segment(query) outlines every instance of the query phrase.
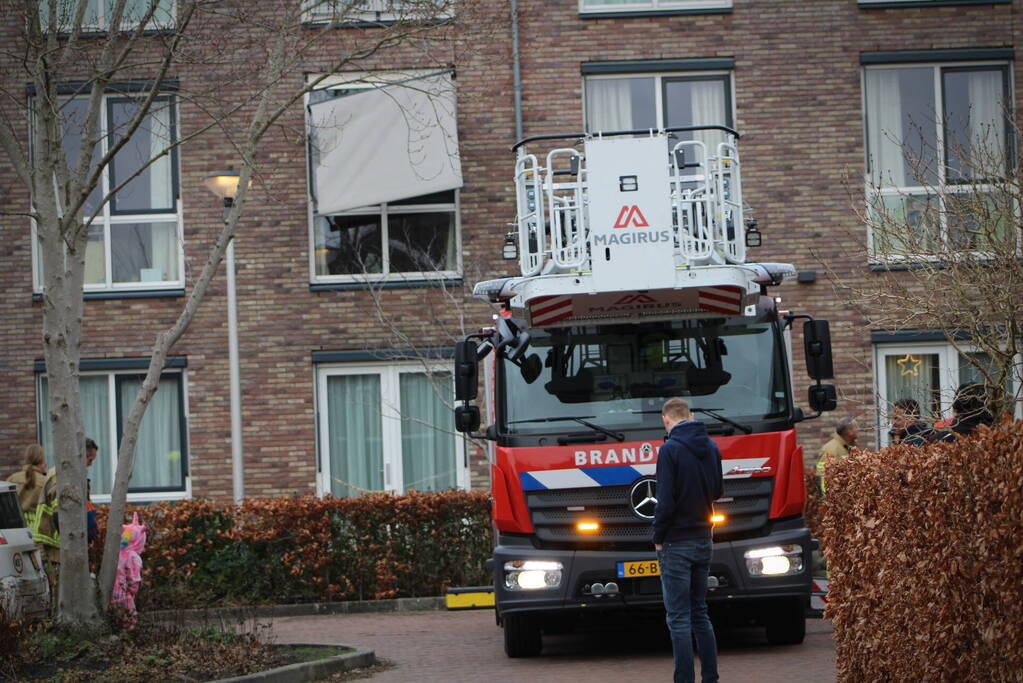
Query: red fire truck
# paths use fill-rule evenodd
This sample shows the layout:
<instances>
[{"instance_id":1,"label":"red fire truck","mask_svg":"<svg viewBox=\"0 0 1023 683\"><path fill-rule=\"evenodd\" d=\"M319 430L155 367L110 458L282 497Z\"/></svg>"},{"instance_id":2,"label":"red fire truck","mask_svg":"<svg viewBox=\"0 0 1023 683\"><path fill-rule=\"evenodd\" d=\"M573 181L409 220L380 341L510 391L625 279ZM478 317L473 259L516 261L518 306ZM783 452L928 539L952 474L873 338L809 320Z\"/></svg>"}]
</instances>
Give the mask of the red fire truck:
<instances>
[{"instance_id":1,"label":"red fire truck","mask_svg":"<svg viewBox=\"0 0 1023 683\"><path fill-rule=\"evenodd\" d=\"M820 382L833 376L828 322L780 310L770 288L795 275L792 265L747 262L746 249L760 244L760 233L742 202L737 132L717 125L660 130L538 136L516 144L517 230L506 237L504 257L519 260L519 275L477 284L475 294L497 306L493 325L456 344L456 428L464 433L479 431L478 371L484 365L488 427L478 437L488 440L496 534L493 564L496 611L509 657L534 656L541 651L543 633L565 629L595 611L657 609L662 600L650 526L657 497L655 467L663 432L660 408L669 397L685 397L723 452L724 496L716 502L709 599L715 618L764 625L771 643L802 642L811 583L811 538L802 518L804 498L802 454L794 428L796 423L836 408L835 387ZM791 326L800 319L810 385L807 416L794 402L790 360ZM527 148L538 144L546 153L532 154Z\"/></svg>"}]
</instances>

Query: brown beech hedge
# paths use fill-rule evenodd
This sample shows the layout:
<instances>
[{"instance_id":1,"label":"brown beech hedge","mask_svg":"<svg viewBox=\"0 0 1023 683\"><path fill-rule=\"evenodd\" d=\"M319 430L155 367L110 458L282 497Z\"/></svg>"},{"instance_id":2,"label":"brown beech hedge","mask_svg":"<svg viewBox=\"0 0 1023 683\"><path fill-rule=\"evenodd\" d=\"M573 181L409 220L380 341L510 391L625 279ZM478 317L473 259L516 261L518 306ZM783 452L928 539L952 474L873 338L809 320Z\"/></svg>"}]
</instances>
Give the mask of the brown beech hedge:
<instances>
[{"instance_id":1,"label":"brown beech hedge","mask_svg":"<svg viewBox=\"0 0 1023 683\"><path fill-rule=\"evenodd\" d=\"M839 681L1023 681L1023 423L1013 422L992 429L980 428L973 436L950 443L935 443L926 447L898 446L879 451L858 451L828 468L821 524L823 550L831 572L826 616L835 624Z\"/></svg>"},{"instance_id":2,"label":"brown beech hedge","mask_svg":"<svg viewBox=\"0 0 1023 683\"><path fill-rule=\"evenodd\" d=\"M148 543L143 556L143 581L138 599L147 608L172 608L272 602L279 603L374 599L441 595L447 587L491 583L483 565L492 553L491 521L489 495L483 492L450 491L439 493L412 493L400 496L378 495L355 498L314 497L253 499L238 505L199 500L130 507L148 527ZM105 506L99 513L101 528L105 526Z\"/></svg>"}]
</instances>

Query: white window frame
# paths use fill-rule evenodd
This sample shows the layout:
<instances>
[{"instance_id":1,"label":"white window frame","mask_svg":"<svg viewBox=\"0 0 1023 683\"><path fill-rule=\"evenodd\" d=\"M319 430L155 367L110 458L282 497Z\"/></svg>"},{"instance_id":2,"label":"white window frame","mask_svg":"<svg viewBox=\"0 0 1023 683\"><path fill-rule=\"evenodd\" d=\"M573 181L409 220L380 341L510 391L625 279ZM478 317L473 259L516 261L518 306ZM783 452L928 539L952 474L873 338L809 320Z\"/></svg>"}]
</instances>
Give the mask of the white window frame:
<instances>
[{"instance_id":1,"label":"white window frame","mask_svg":"<svg viewBox=\"0 0 1023 683\"><path fill-rule=\"evenodd\" d=\"M165 491L127 492L127 502L151 502L185 500L192 498L191 466L187 459L191 456L190 441L190 423L188 385L188 377L185 371L166 367L161 375L179 375L183 408L181 418L184 422L183 429L182 457L186 459L182 490ZM105 444L97 443L100 458L109 459L111 479L109 483L112 490L117 467L118 447L118 413L116 383L117 376L133 376L138 377L145 374L146 369L81 371L80 375L84 377L106 376L108 384L108 428L111 443ZM37 420L45 417L49 407L41 404L42 391L41 386L45 373L37 373L36 386ZM93 494L89 498L95 503L110 503L112 494ZM39 443L43 442L40 434Z\"/></svg>"},{"instance_id":2,"label":"white window frame","mask_svg":"<svg viewBox=\"0 0 1023 683\"><path fill-rule=\"evenodd\" d=\"M579 13L584 14L598 14L661 11L678 11L728 9L732 8L732 0L647 0L641 3L622 3L611 5L587 6L587 0L579 0Z\"/></svg>"},{"instance_id":3,"label":"white window frame","mask_svg":"<svg viewBox=\"0 0 1023 683\"><path fill-rule=\"evenodd\" d=\"M361 11L351 11L351 16L344 19L340 24L363 23L384 23L400 21L423 21L421 17L402 17L401 10L402 0L358 0L358 4L364 5L365 9ZM305 0L303 10L305 23L314 24L330 23L335 19L328 0ZM451 18L452 2L443 2L444 10L430 18L438 20ZM342 3L347 0L336 0Z\"/></svg>"},{"instance_id":4,"label":"white window frame","mask_svg":"<svg viewBox=\"0 0 1023 683\"><path fill-rule=\"evenodd\" d=\"M100 213L93 219L90 229L98 225L102 228L104 243L104 283L85 283L83 288L85 293L100 292L127 292L157 290L180 289L184 288L184 269L183 208L180 193L181 180L179 155L173 150L168 155L171 164L172 184L177 194L174 211L145 213L111 213L112 200L104 202ZM164 280L156 282L135 282L113 283L113 272L111 238L111 226L131 223L174 223L178 277L174 280ZM101 136L98 154L102 156L107 153L109 123L108 122L109 101L127 99L124 93L113 93L103 96L100 113L99 132ZM36 224L31 220L31 250L34 293L41 293L43 288L43 276ZM180 127L178 101L173 93L160 93L154 103L154 107L171 106L172 122L176 135L180 135ZM101 173L99 189L101 200L107 197L111 190L110 183L111 163ZM165 100L167 105L157 104Z\"/></svg>"},{"instance_id":5,"label":"white window frame","mask_svg":"<svg viewBox=\"0 0 1023 683\"><path fill-rule=\"evenodd\" d=\"M870 124L867 118L867 71L919 68L930 68L932 72L935 100L935 148L937 175L934 186L949 194L990 192L994 186L965 183L961 184L947 184L946 179L945 153L944 96L942 77L944 68L999 66L1004 69L1011 104L1014 91L1011 63L1005 60L980 60L974 61L924 62L879 64L865 65L861 71L861 98L864 148L865 216L871 216L873 198L889 196L926 196L932 194L927 186L887 186L882 183L880 189L873 187L871 178L869 130ZM925 254L888 254L881 257L874 248L873 226L868 221L867 240L869 264L875 265L884 263L919 262L934 260L933 256ZM939 209L939 233L942 240L948 240L949 235L946 212ZM971 252L976 256L982 257L984 252Z\"/></svg>"},{"instance_id":6,"label":"white window frame","mask_svg":"<svg viewBox=\"0 0 1023 683\"><path fill-rule=\"evenodd\" d=\"M371 284L390 282L459 279L463 270L461 204L461 190L454 190L454 202L416 205L408 204L397 205L384 203L332 214L342 216L379 216L381 221L381 248L382 272L327 275L318 275L316 271L315 215L312 189L314 185L311 163L306 163L307 183L308 252L310 280L311 284ZM388 213L407 214L453 212L455 236L455 269L435 271L390 271L390 254L388 238ZM368 89L382 85L396 83L420 76L426 76L437 71L421 71L381 72L360 72L341 74L328 78L317 84L315 90L346 89ZM303 101L308 112L308 93ZM315 81L317 77L309 76L307 82Z\"/></svg>"},{"instance_id":7,"label":"white window frame","mask_svg":"<svg viewBox=\"0 0 1023 683\"><path fill-rule=\"evenodd\" d=\"M728 110L729 119L734 123L736 118L735 82L734 71L729 69L717 70L639 72L633 73L598 74L583 76L582 118L584 127L588 128L588 119L586 89L587 82L602 80L618 80L648 78L654 78L655 97L654 101L656 114L656 128L661 129L665 128L664 95L664 79L683 79L690 78L695 79L715 77L723 77L727 78Z\"/></svg>"},{"instance_id":8,"label":"white window frame","mask_svg":"<svg viewBox=\"0 0 1023 683\"><path fill-rule=\"evenodd\" d=\"M106 32L109 28L109 20L105 15L105 5L113 3L117 0L97 0L97 24L88 24L83 21L82 30L88 32ZM155 18L159 14L155 12L150 25L144 30L159 30L172 29L176 26L177 10L177 0L171 0L168 12L170 18L169 22L161 22ZM40 22L45 25L49 10L47 0L39 2ZM132 30L138 27L138 22L126 21L122 16L121 30ZM68 0L56 0L61 3Z\"/></svg>"},{"instance_id":9,"label":"white window frame","mask_svg":"<svg viewBox=\"0 0 1023 683\"><path fill-rule=\"evenodd\" d=\"M327 378L333 376L378 375L380 379L380 388L382 419L383 489L400 494L405 493L401 444L400 391L400 374L405 373L445 372L452 375L450 364L418 361L397 361L392 362L352 363L321 363L316 366L317 437L318 469L316 480L316 493L321 497L331 493L333 480L330 469ZM462 490L468 490L470 483L469 469L466 462L466 449L465 438L455 432L453 418L450 425L456 461L456 488ZM454 404L454 383L452 378L450 401Z\"/></svg>"},{"instance_id":10,"label":"white window frame","mask_svg":"<svg viewBox=\"0 0 1023 683\"><path fill-rule=\"evenodd\" d=\"M890 406L901 397L890 397L886 395L887 379L887 369L884 361L887 356L933 354L938 356L940 383L940 403L942 414L945 418L952 418L952 404L959 384L960 354L953 345L947 342L935 341L936 342L880 343L874 344L874 372L877 437L881 448L890 445L888 433ZM1023 401L1016 398L1014 412L1016 419L1023 418ZM963 353L976 353L980 350L971 345L961 345ZM1016 397L1020 396L1020 381L1014 378L1012 387ZM1017 363L1023 362L1022 358L1017 358Z\"/></svg>"}]
</instances>

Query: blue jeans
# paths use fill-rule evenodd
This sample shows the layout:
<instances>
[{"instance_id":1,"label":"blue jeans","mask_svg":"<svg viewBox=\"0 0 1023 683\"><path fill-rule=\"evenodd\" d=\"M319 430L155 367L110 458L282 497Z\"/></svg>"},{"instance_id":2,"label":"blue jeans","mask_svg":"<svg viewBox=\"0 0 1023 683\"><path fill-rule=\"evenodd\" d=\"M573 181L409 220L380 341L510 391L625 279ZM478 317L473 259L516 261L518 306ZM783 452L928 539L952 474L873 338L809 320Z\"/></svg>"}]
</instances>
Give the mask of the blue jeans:
<instances>
[{"instance_id":1,"label":"blue jeans","mask_svg":"<svg viewBox=\"0 0 1023 683\"><path fill-rule=\"evenodd\" d=\"M706 595L713 541L709 539L698 539L663 544L657 555L660 566L663 597L667 615L666 619L672 642L675 664L674 683L691 683L696 681L693 645L694 634L701 663L702 683L714 683L718 681L716 640L707 610Z\"/></svg>"}]
</instances>

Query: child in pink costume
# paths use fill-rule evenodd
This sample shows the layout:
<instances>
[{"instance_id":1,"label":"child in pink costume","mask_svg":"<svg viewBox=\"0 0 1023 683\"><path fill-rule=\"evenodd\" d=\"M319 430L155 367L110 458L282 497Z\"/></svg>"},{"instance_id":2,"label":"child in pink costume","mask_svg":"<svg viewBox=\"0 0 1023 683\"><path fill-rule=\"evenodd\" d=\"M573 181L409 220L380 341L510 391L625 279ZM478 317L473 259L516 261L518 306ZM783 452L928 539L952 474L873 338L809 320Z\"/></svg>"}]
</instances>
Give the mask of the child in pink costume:
<instances>
[{"instance_id":1,"label":"child in pink costume","mask_svg":"<svg viewBox=\"0 0 1023 683\"><path fill-rule=\"evenodd\" d=\"M146 542L146 526L140 524L137 513L134 513L132 523L123 526L116 577L111 598L111 604L123 609L125 613L125 621L132 628L136 622L137 614L135 599L141 580L141 574L142 562L140 554L144 549Z\"/></svg>"}]
</instances>

